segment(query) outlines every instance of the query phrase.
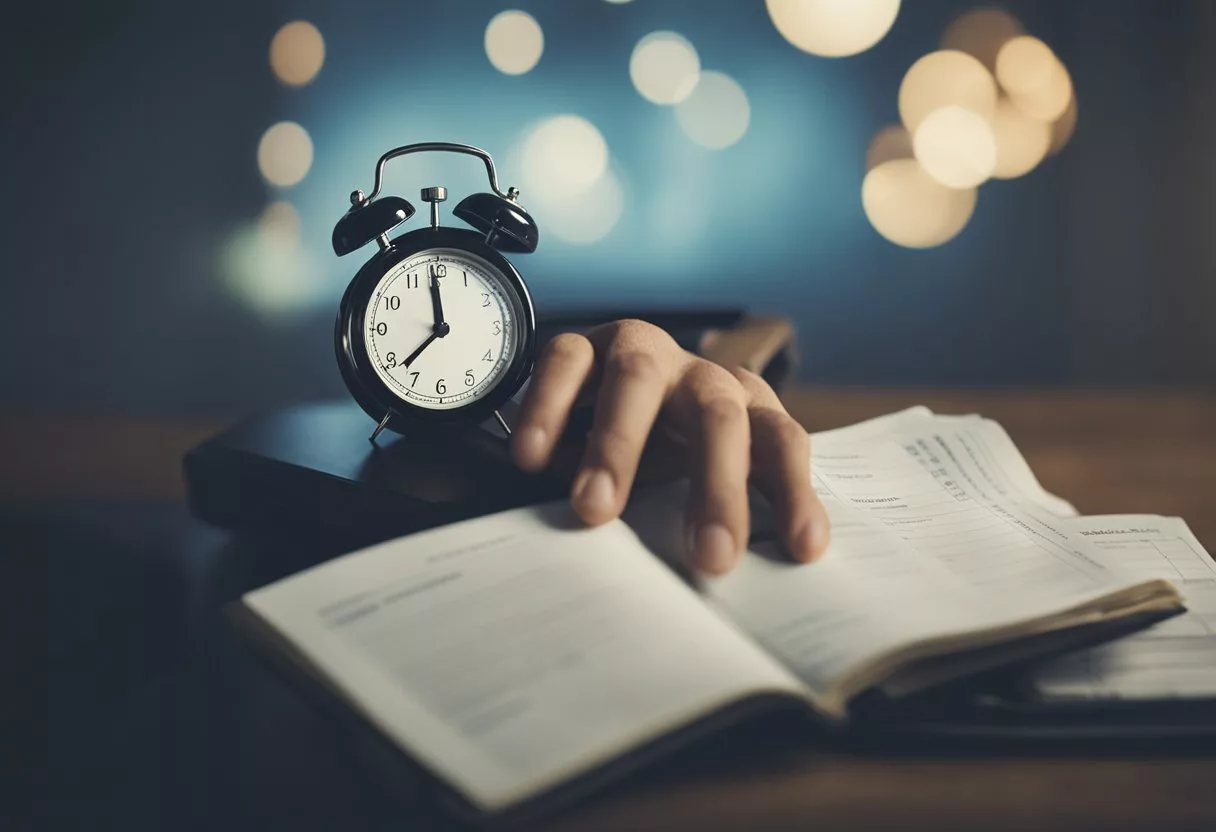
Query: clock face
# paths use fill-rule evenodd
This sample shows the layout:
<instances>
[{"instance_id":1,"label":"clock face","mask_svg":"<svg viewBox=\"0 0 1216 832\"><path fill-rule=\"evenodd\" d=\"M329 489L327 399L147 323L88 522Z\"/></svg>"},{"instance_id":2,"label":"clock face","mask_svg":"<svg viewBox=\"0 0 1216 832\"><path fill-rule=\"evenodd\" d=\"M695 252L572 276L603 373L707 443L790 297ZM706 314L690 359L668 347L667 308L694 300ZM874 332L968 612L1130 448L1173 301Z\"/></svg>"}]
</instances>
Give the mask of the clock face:
<instances>
[{"instance_id":1,"label":"clock face","mask_svg":"<svg viewBox=\"0 0 1216 832\"><path fill-rule=\"evenodd\" d=\"M380 278L371 295L364 316L364 345L375 372L392 393L411 406L432 410L452 410L468 406L491 392L507 371L520 347L510 283L493 265L471 253L457 249L437 248L424 250L397 263Z\"/></svg>"}]
</instances>

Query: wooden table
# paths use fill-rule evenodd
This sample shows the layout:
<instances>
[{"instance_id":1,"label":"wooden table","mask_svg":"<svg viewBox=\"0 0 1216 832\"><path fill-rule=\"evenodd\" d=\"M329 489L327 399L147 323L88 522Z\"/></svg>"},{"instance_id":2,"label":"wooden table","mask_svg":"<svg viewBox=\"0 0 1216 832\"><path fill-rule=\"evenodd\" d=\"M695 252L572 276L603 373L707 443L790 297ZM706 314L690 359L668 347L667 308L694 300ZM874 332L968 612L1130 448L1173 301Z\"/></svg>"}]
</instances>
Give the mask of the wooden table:
<instances>
[{"instance_id":1,"label":"wooden table","mask_svg":"<svg viewBox=\"0 0 1216 832\"><path fill-rule=\"evenodd\" d=\"M836 427L921 403L941 413L979 413L999 421L1013 438L1046 488L1073 502L1082 513L1156 513L1184 517L1207 548L1216 552L1216 392L1003 391L999 392L867 389L793 389L784 397L790 410L810 431ZM187 449L220 429L220 423L203 421L170 421L142 418L11 413L0 414L0 501L38 501L68 498L147 500L181 500L184 496L179 459Z\"/></svg>"},{"instance_id":2,"label":"wooden table","mask_svg":"<svg viewBox=\"0 0 1216 832\"><path fill-rule=\"evenodd\" d=\"M764 765L668 777L593 803L557 821L554 829L899 829L1059 830L1117 828L1216 830L1216 755L1203 759L979 757L973 759L881 758L805 749ZM1084 513L1141 512L1184 516L1208 550L1216 551L1216 395L1180 392L966 392L816 389L791 391L786 398L792 412L812 430L842 425L918 403L948 413L980 412L1003 423L1046 488L1073 502ZM11 413L0 418L0 500L21 502L83 497L123 500L180 500L183 494L178 461L183 452L218 426L205 424L176 424L153 420L50 418Z\"/></svg>"},{"instance_id":3,"label":"wooden table","mask_svg":"<svg viewBox=\"0 0 1216 832\"><path fill-rule=\"evenodd\" d=\"M848 390L792 390L785 398L790 411L812 431L845 424L920 403L939 413L978 413L998 421L1011 436L1046 489L1072 502L1081 513L1151 513L1183 517L1209 552L1216 552L1216 393L1153 391L1126 393L1091 391L1020 392Z\"/></svg>"}]
</instances>

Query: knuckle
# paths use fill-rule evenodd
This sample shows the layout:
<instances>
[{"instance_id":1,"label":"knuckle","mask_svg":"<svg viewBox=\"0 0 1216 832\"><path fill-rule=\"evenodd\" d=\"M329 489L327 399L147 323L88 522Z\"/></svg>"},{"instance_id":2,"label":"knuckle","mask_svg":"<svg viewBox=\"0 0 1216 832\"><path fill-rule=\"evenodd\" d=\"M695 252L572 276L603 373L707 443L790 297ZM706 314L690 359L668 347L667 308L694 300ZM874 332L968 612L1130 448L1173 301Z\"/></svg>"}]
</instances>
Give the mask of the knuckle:
<instances>
[{"instance_id":1,"label":"knuckle","mask_svg":"<svg viewBox=\"0 0 1216 832\"><path fill-rule=\"evenodd\" d=\"M662 366L658 359L651 352L637 351L629 351L625 352L619 352L611 357L608 364L617 375L638 379L656 379L662 376Z\"/></svg>"},{"instance_id":2,"label":"knuckle","mask_svg":"<svg viewBox=\"0 0 1216 832\"><path fill-rule=\"evenodd\" d=\"M740 366L728 368L731 374L752 400L768 402L776 399L776 395L769 384L761 377L752 371Z\"/></svg>"},{"instance_id":3,"label":"knuckle","mask_svg":"<svg viewBox=\"0 0 1216 832\"><path fill-rule=\"evenodd\" d=\"M610 350L623 350L627 351L642 350L654 352L679 351L679 347L669 333L656 325L637 319L627 318L614 321L592 331L597 343L606 343Z\"/></svg>"},{"instance_id":4,"label":"knuckle","mask_svg":"<svg viewBox=\"0 0 1216 832\"><path fill-rule=\"evenodd\" d=\"M751 371L741 366L736 365L727 368L731 374L745 389L755 385L764 383L761 378Z\"/></svg>"},{"instance_id":5,"label":"knuckle","mask_svg":"<svg viewBox=\"0 0 1216 832\"><path fill-rule=\"evenodd\" d=\"M746 421L747 417L746 408L737 398L725 395L720 395L704 400L701 405L703 419L710 425L731 425Z\"/></svg>"},{"instance_id":6,"label":"knuckle","mask_svg":"<svg viewBox=\"0 0 1216 832\"><path fill-rule=\"evenodd\" d=\"M643 339L653 335L657 331L662 331L653 325L637 319L622 319L614 323L615 334L623 340Z\"/></svg>"},{"instance_id":7,"label":"knuckle","mask_svg":"<svg viewBox=\"0 0 1216 832\"><path fill-rule=\"evenodd\" d=\"M743 388L731 372L719 365L703 359L697 359L688 368L685 375L685 380L692 388L696 396L703 402L711 398L729 396L738 399L743 399Z\"/></svg>"},{"instance_id":8,"label":"knuckle","mask_svg":"<svg viewBox=\"0 0 1216 832\"><path fill-rule=\"evenodd\" d=\"M772 431L777 444L784 449L801 453L808 452L810 444L808 435L804 428L791 417L785 414L777 414L772 427Z\"/></svg>"},{"instance_id":9,"label":"knuckle","mask_svg":"<svg viewBox=\"0 0 1216 832\"><path fill-rule=\"evenodd\" d=\"M796 450L809 449L809 436L803 427L784 411L772 408L758 408L752 411L752 421L759 435L782 450Z\"/></svg>"},{"instance_id":10,"label":"knuckle","mask_svg":"<svg viewBox=\"0 0 1216 832\"><path fill-rule=\"evenodd\" d=\"M553 338L546 347L546 355L551 360L562 362L572 362L585 359L592 351L592 346L586 337L575 333L561 333Z\"/></svg>"}]
</instances>

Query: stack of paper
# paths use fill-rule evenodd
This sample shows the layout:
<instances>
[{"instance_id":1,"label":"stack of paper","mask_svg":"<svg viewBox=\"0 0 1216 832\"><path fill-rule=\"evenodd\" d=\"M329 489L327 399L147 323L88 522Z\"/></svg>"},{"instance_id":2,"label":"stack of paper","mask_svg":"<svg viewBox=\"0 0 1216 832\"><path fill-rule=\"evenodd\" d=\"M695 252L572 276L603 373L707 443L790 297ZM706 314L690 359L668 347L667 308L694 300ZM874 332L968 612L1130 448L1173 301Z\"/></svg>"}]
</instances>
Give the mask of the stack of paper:
<instances>
[{"instance_id":1,"label":"stack of paper","mask_svg":"<svg viewBox=\"0 0 1216 832\"><path fill-rule=\"evenodd\" d=\"M1152 515L1079 516L1068 502L1044 490L1006 433L996 422L976 416L944 416L918 407L847 428L813 435L815 484L836 516L844 505L862 509L869 521L877 520L968 580L1021 580L1063 586L1070 584L1076 563L1047 555L1053 549L1066 548L1086 561L1121 578L1167 579L1182 592L1188 612L1115 642L1066 655L1039 668L1032 681L1038 693L1049 698L1136 699L1180 697L1216 697L1216 564L1181 518ZM1016 515L1027 536L1038 537L1038 546L1028 544L1006 526L984 519L987 512ZM949 505L948 492L969 495L966 509ZM938 536L945 513L953 531L966 530L965 535ZM990 562L992 552L1005 552L1003 569ZM926 536L919 530L930 523L936 531ZM848 523L837 533L850 534Z\"/></svg>"}]
</instances>

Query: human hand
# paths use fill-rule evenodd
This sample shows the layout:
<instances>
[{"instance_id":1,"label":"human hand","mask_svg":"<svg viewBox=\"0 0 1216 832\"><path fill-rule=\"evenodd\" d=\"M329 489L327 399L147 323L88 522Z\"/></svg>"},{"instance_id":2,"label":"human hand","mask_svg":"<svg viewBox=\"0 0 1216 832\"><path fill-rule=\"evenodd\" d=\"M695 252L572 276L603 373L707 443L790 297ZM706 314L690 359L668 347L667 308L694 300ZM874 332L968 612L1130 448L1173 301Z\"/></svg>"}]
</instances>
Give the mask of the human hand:
<instances>
[{"instance_id":1,"label":"human hand","mask_svg":"<svg viewBox=\"0 0 1216 832\"><path fill-rule=\"evenodd\" d=\"M549 465L574 406L589 395L595 402L593 423L572 489L572 506L585 522L597 526L621 515L653 428L685 448L691 492L686 518L689 562L708 573L725 573L737 563L749 536L747 482L752 481L772 505L783 542L795 560L810 561L822 554L829 540L829 519L811 484L808 434L786 411L770 385L744 369L729 370L683 350L668 333L653 325L634 320L623 320L595 328L586 334L560 334L547 345L537 364L512 437L511 454L521 468L534 472Z\"/></svg>"}]
</instances>

